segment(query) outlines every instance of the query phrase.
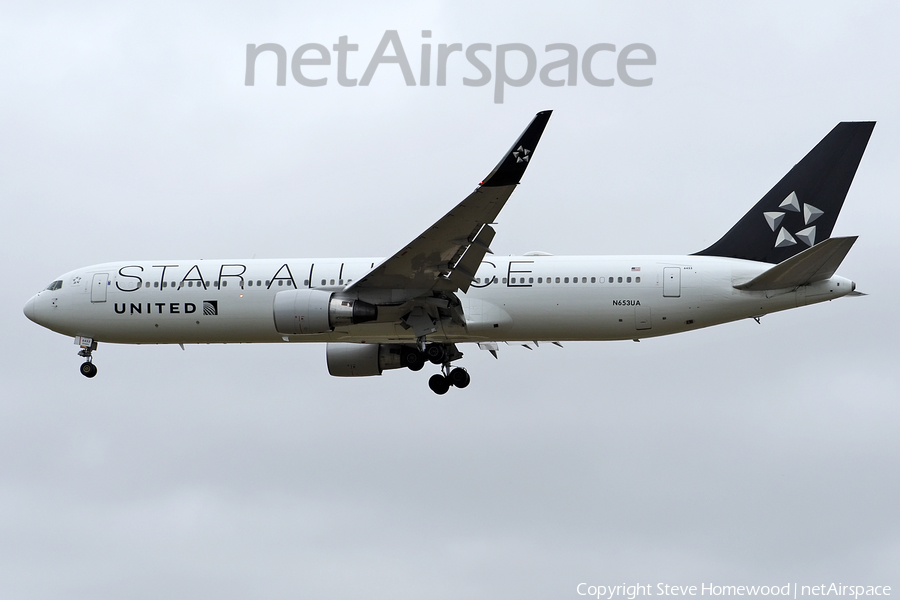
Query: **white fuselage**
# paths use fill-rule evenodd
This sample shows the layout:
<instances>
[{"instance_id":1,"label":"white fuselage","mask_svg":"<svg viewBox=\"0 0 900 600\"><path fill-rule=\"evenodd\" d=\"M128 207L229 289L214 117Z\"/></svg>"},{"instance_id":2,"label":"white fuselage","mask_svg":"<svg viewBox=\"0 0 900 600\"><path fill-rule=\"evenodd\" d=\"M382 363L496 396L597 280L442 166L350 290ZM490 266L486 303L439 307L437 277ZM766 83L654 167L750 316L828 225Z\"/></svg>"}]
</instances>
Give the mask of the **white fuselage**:
<instances>
[{"instance_id":1,"label":"white fuselage","mask_svg":"<svg viewBox=\"0 0 900 600\"><path fill-rule=\"evenodd\" d=\"M427 339L440 342L610 340L633 339L671 334L829 300L848 294L854 287L850 280L837 276L809 285L773 291L743 291L734 288L771 268L769 263L705 256L526 256L486 257L467 293L457 293L463 308L465 327L446 318ZM24 312L34 321L60 334L89 337L96 341L127 344L307 342L415 342L414 333L398 323L404 307L379 307L379 321L339 327L327 334L285 335L276 331L273 315L274 296L282 291L308 287L339 292L367 273L383 259L221 260L186 260L118 262L96 265L64 274L58 289L43 290L29 301Z\"/></svg>"}]
</instances>

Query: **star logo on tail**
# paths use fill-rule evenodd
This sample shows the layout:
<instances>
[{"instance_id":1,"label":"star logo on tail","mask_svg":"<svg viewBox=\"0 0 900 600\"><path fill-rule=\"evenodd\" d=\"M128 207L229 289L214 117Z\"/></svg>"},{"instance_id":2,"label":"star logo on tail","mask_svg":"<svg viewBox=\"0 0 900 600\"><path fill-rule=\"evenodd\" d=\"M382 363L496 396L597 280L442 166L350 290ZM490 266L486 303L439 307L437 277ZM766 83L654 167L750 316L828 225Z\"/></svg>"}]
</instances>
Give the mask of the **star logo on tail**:
<instances>
[{"instance_id":1,"label":"star logo on tail","mask_svg":"<svg viewBox=\"0 0 900 600\"><path fill-rule=\"evenodd\" d=\"M790 193L777 207L782 211L774 211L764 212L763 216L772 231L777 232L774 248L782 248L797 244L799 240L809 246L815 245L816 227L809 225L825 213L811 204L803 203L801 209L801 203L795 191ZM788 212L803 213L803 223L807 227L792 234L788 230L781 226L783 220Z\"/></svg>"}]
</instances>

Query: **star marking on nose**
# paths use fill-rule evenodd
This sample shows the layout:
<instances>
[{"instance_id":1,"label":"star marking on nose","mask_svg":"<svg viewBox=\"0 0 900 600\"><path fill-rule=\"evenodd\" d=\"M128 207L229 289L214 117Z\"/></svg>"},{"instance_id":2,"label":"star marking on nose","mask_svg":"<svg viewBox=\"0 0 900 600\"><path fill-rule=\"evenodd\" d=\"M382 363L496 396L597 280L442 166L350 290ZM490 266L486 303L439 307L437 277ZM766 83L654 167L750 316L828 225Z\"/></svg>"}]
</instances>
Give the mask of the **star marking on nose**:
<instances>
[{"instance_id":1,"label":"star marking on nose","mask_svg":"<svg viewBox=\"0 0 900 600\"><path fill-rule=\"evenodd\" d=\"M525 162L529 161L531 150L525 149L520 145L512 154L516 159L517 163Z\"/></svg>"}]
</instances>

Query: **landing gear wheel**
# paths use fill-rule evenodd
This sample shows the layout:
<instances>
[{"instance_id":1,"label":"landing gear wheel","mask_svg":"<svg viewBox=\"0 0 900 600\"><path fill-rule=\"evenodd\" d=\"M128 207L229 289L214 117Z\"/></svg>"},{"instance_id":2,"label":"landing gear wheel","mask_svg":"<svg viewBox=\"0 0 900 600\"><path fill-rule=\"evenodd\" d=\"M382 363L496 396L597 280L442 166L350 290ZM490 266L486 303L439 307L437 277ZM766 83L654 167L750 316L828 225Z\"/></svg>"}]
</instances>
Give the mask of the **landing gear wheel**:
<instances>
[{"instance_id":1,"label":"landing gear wheel","mask_svg":"<svg viewBox=\"0 0 900 600\"><path fill-rule=\"evenodd\" d=\"M89 338L81 336L75 336L76 343L80 345L78 356L83 357L86 361L80 366L80 371L82 375L88 378L93 378L97 373L97 369L92 362L92 352L97 349L97 342Z\"/></svg>"},{"instance_id":2,"label":"landing gear wheel","mask_svg":"<svg viewBox=\"0 0 900 600\"><path fill-rule=\"evenodd\" d=\"M449 391L450 383L447 378L440 374L434 374L429 380L429 387L435 394L442 395Z\"/></svg>"},{"instance_id":3,"label":"landing gear wheel","mask_svg":"<svg viewBox=\"0 0 900 600\"><path fill-rule=\"evenodd\" d=\"M444 348L439 344L430 344L426 349L425 353L428 359L434 364L441 364L444 362L445 354Z\"/></svg>"},{"instance_id":4,"label":"landing gear wheel","mask_svg":"<svg viewBox=\"0 0 900 600\"><path fill-rule=\"evenodd\" d=\"M470 377L466 370L458 366L450 371L447 379L451 385L461 389L467 387L470 382Z\"/></svg>"},{"instance_id":5,"label":"landing gear wheel","mask_svg":"<svg viewBox=\"0 0 900 600\"><path fill-rule=\"evenodd\" d=\"M409 348L408 349L404 349L401 358L403 363L412 371L418 371L422 369L425 363L425 358L416 348Z\"/></svg>"}]
</instances>

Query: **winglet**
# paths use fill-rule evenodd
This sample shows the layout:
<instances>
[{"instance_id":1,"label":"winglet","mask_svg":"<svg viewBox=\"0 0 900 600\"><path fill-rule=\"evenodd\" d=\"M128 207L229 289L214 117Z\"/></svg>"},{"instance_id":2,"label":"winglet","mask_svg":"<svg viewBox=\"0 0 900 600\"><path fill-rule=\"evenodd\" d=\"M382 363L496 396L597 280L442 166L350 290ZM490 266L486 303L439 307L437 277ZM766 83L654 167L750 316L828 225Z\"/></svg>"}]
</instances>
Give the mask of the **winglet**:
<instances>
[{"instance_id":1,"label":"winglet","mask_svg":"<svg viewBox=\"0 0 900 600\"><path fill-rule=\"evenodd\" d=\"M502 186L518 184L528 165L528 164L553 110L547 110L539 112L500 162L482 182L480 186Z\"/></svg>"}]
</instances>

